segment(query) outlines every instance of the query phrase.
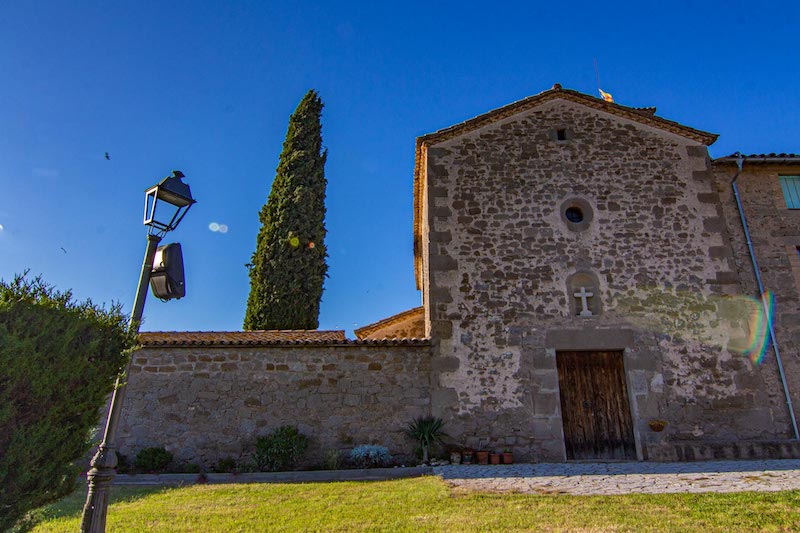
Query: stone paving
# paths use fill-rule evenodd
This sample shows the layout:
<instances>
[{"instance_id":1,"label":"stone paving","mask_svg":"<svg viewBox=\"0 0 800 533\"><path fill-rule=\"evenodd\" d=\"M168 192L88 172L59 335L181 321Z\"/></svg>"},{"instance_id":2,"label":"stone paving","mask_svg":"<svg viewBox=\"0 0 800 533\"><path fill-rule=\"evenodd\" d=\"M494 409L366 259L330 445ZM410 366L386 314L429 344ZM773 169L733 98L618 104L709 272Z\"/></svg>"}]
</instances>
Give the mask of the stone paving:
<instances>
[{"instance_id":1,"label":"stone paving","mask_svg":"<svg viewBox=\"0 0 800 533\"><path fill-rule=\"evenodd\" d=\"M434 467L433 472L455 488L473 491L587 495L610 495L634 493L685 493L800 490L800 460L763 460L759 461L722 461L687 463L656 463L636 462L489 465L453 465Z\"/></svg>"}]
</instances>

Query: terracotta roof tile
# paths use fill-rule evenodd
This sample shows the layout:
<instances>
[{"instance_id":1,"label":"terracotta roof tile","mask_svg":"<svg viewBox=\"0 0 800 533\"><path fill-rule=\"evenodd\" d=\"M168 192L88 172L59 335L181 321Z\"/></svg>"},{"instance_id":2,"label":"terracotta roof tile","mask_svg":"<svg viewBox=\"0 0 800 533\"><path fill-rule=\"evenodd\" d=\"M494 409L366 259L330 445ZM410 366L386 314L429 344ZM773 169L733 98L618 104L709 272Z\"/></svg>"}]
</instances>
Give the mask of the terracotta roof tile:
<instances>
[{"instance_id":1,"label":"terracotta roof tile","mask_svg":"<svg viewBox=\"0 0 800 533\"><path fill-rule=\"evenodd\" d=\"M777 154L774 152L767 154L742 154L739 152L735 152L730 155L727 155L723 157L719 157L714 161L726 160L731 159L735 161L740 155L746 159L796 159L800 158L800 154Z\"/></svg>"},{"instance_id":2,"label":"terracotta roof tile","mask_svg":"<svg viewBox=\"0 0 800 533\"><path fill-rule=\"evenodd\" d=\"M788 162L795 163L800 162L800 154L792 153L762 153L760 154L741 154L745 158L745 162L756 163L781 163ZM718 158L713 161L716 163L727 163L736 162L740 154L738 152L730 155Z\"/></svg>"},{"instance_id":3,"label":"terracotta roof tile","mask_svg":"<svg viewBox=\"0 0 800 533\"><path fill-rule=\"evenodd\" d=\"M346 345L350 344L383 345L422 345L430 343L427 339L402 339L371 341L367 340L359 341L347 339L343 331L295 330L270 330L266 331L245 331L223 332L208 331L202 332L139 332L139 342L144 346L218 346L222 345L243 346L286 345L308 345L325 344Z\"/></svg>"},{"instance_id":4,"label":"terracotta roof tile","mask_svg":"<svg viewBox=\"0 0 800 533\"><path fill-rule=\"evenodd\" d=\"M397 323L412 317L424 315L424 308L420 306L391 316L374 323L367 325L353 331L359 339L371 334L376 331L383 328Z\"/></svg>"}]
</instances>

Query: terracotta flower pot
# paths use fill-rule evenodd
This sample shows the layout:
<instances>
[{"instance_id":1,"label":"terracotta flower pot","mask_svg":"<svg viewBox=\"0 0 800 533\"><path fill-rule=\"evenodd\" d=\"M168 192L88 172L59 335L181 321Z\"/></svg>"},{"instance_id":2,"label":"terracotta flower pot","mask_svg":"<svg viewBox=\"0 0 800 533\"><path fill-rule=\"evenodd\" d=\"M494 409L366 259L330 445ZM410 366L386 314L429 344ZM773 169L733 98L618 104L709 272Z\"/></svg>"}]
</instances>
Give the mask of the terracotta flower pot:
<instances>
[{"instance_id":1,"label":"terracotta flower pot","mask_svg":"<svg viewBox=\"0 0 800 533\"><path fill-rule=\"evenodd\" d=\"M666 427L667 423L666 421L662 420L652 420L648 422L648 424L651 430L655 432L661 432Z\"/></svg>"},{"instance_id":2,"label":"terracotta flower pot","mask_svg":"<svg viewBox=\"0 0 800 533\"><path fill-rule=\"evenodd\" d=\"M490 456L490 464L496 465L500 464L501 460L501 454L497 453L491 453Z\"/></svg>"},{"instance_id":3,"label":"terracotta flower pot","mask_svg":"<svg viewBox=\"0 0 800 533\"><path fill-rule=\"evenodd\" d=\"M484 465L488 464L489 458L489 452L487 451L477 451L476 454L478 464Z\"/></svg>"},{"instance_id":4,"label":"terracotta flower pot","mask_svg":"<svg viewBox=\"0 0 800 533\"><path fill-rule=\"evenodd\" d=\"M503 453L502 454L502 463L505 464L513 464L513 453L509 452L505 452Z\"/></svg>"}]
</instances>

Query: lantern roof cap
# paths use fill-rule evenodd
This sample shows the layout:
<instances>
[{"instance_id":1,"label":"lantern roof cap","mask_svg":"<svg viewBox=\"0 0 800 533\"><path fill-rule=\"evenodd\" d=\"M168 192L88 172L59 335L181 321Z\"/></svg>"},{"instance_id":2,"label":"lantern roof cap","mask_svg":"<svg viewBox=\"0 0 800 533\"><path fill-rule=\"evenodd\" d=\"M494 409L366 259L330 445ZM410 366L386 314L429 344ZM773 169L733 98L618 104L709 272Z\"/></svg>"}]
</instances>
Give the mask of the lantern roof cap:
<instances>
[{"instance_id":1,"label":"lantern roof cap","mask_svg":"<svg viewBox=\"0 0 800 533\"><path fill-rule=\"evenodd\" d=\"M163 179L154 186L148 188L146 191L151 191L155 188L170 194L165 197L171 204L173 199L179 199L184 201L189 205L196 203L191 194L189 185L180 180L186 176L179 170L173 170L171 174Z\"/></svg>"}]
</instances>

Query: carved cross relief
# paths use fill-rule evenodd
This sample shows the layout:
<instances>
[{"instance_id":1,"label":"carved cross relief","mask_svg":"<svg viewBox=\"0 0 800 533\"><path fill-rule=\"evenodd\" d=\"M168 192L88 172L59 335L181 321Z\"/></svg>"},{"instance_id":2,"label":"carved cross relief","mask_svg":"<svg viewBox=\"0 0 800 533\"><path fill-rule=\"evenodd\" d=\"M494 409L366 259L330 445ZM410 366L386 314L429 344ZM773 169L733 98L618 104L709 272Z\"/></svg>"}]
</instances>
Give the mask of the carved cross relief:
<instances>
[{"instance_id":1,"label":"carved cross relief","mask_svg":"<svg viewBox=\"0 0 800 533\"><path fill-rule=\"evenodd\" d=\"M579 316L585 317L594 316L592 312L589 308L589 299L595 295L591 292L588 292L586 287L580 287L580 291L573 294L575 298L580 298L581 302L581 311L579 312Z\"/></svg>"}]
</instances>

